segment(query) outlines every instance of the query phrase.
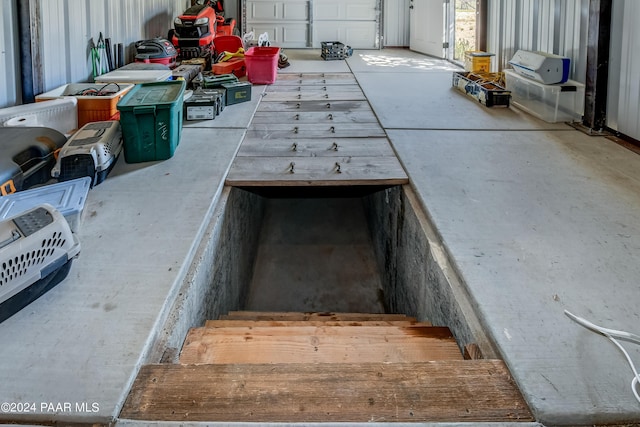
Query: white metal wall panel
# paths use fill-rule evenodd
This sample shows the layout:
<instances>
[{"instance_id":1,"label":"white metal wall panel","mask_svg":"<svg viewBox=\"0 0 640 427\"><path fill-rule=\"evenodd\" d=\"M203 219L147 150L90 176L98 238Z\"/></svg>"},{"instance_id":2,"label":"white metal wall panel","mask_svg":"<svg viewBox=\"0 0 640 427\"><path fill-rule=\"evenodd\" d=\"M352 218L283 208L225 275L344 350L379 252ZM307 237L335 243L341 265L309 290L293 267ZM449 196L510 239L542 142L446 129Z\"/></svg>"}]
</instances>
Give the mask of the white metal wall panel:
<instances>
[{"instance_id":1,"label":"white metal wall panel","mask_svg":"<svg viewBox=\"0 0 640 427\"><path fill-rule=\"evenodd\" d=\"M410 0L385 0L383 14L383 45L386 47L405 47L409 46L409 12Z\"/></svg>"},{"instance_id":2,"label":"white metal wall panel","mask_svg":"<svg viewBox=\"0 0 640 427\"><path fill-rule=\"evenodd\" d=\"M640 49L640 30L638 26L640 19L640 2L633 0L620 0L613 2L612 19L612 32L610 54L610 60L607 111L607 126L640 141L640 78L640 57L637 53Z\"/></svg>"},{"instance_id":3,"label":"white metal wall panel","mask_svg":"<svg viewBox=\"0 0 640 427\"><path fill-rule=\"evenodd\" d=\"M539 50L566 56L572 59L572 67L571 78L581 82L585 82L586 66L586 50L589 0L489 0L489 5L487 50L496 55L493 64L494 70L506 68L508 62L518 49Z\"/></svg>"},{"instance_id":4,"label":"white metal wall panel","mask_svg":"<svg viewBox=\"0 0 640 427\"><path fill-rule=\"evenodd\" d=\"M13 0L0 0L0 70L4 70L4 78L0 80L0 108L16 105L20 102L20 86L19 60L17 37L17 23L16 19L17 13Z\"/></svg>"}]
</instances>

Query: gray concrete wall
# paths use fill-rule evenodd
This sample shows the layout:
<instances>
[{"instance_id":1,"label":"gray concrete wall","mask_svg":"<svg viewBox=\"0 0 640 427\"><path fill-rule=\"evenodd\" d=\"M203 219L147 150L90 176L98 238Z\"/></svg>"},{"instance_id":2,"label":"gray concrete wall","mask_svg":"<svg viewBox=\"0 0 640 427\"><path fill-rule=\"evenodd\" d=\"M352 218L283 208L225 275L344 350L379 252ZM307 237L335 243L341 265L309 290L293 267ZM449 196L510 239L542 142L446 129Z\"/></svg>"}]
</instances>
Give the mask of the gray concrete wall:
<instances>
[{"instance_id":1,"label":"gray concrete wall","mask_svg":"<svg viewBox=\"0 0 640 427\"><path fill-rule=\"evenodd\" d=\"M479 345L485 357L492 358L497 356L493 346L486 336L473 309L473 305L466 294L457 274L439 243L438 237L409 186L401 187L397 186L373 194L363 199L373 242L382 278L386 310L391 313L401 313L415 317L422 321L429 321L438 326L446 326L450 328L461 349L471 342Z\"/></svg>"},{"instance_id":2,"label":"gray concrete wall","mask_svg":"<svg viewBox=\"0 0 640 427\"><path fill-rule=\"evenodd\" d=\"M221 314L240 309L246 296L247 290L253 274L253 264L255 259L264 211L264 202L262 198L249 192L234 188L227 187L223 191L210 223L195 255L183 284L173 304L167 320L146 363L175 363L186 334L191 327L201 326L207 319L216 319Z\"/></svg>"}]
</instances>

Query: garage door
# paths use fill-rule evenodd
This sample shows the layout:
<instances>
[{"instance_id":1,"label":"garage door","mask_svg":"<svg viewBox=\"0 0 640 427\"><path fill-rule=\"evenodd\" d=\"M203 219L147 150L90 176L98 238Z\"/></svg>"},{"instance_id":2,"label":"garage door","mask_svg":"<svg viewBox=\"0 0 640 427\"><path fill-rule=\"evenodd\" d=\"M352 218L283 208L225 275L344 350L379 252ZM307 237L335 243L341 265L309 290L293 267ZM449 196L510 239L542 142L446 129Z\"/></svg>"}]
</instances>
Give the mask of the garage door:
<instances>
[{"instance_id":1,"label":"garage door","mask_svg":"<svg viewBox=\"0 0 640 427\"><path fill-rule=\"evenodd\" d=\"M304 48L308 47L319 48L322 41L340 41L354 48L372 49L380 47L380 20L381 0L243 0L243 32L254 31L256 35L267 32L273 44L285 48Z\"/></svg>"}]
</instances>

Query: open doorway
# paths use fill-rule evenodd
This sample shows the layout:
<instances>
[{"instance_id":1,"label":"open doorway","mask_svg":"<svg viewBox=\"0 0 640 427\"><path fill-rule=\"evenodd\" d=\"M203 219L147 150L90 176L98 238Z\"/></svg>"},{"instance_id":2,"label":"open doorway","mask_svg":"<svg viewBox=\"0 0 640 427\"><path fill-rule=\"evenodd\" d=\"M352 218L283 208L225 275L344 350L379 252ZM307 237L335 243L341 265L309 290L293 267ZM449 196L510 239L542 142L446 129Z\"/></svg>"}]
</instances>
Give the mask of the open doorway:
<instances>
[{"instance_id":1,"label":"open doorway","mask_svg":"<svg viewBox=\"0 0 640 427\"><path fill-rule=\"evenodd\" d=\"M464 52L477 50L476 30L477 22L477 0L453 0L453 9L451 14L453 27L453 49L450 49L450 55L453 55L448 59L461 64L464 60Z\"/></svg>"},{"instance_id":2,"label":"open doorway","mask_svg":"<svg viewBox=\"0 0 640 427\"><path fill-rule=\"evenodd\" d=\"M446 2L439 0L410 0L410 49L415 51L461 64L464 60L464 51L479 50L479 45L477 37L478 17L482 0L453 0Z\"/></svg>"}]
</instances>

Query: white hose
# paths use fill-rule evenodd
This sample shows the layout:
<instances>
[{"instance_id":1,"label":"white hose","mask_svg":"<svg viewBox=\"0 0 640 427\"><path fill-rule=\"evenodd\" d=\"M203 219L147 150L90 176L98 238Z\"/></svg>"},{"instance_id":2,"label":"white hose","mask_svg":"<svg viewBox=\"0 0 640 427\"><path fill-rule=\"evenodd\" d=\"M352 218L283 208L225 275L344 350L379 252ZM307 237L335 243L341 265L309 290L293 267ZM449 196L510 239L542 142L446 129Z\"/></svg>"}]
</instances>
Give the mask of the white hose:
<instances>
[{"instance_id":1,"label":"white hose","mask_svg":"<svg viewBox=\"0 0 640 427\"><path fill-rule=\"evenodd\" d=\"M640 336L628 332L605 328L594 324L588 321L565 310L564 313L571 319L582 326L588 329L603 335L613 342L622 352L625 356L634 374L634 376L631 382L631 389L637 401L640 402L640 393L638 390L638 385L640 382L640 376L629 354L618 341L617 339L628 341L640 345Z\"/></svg>"}]
</instances>

